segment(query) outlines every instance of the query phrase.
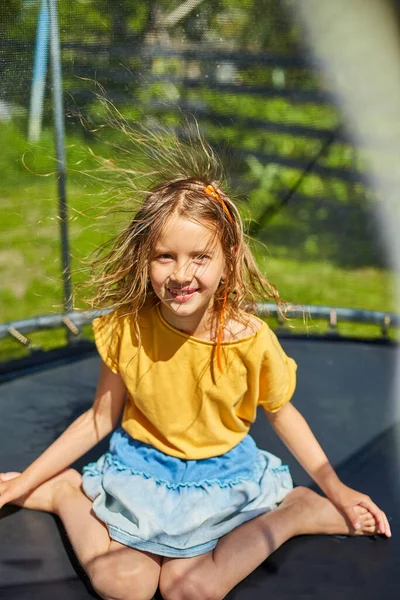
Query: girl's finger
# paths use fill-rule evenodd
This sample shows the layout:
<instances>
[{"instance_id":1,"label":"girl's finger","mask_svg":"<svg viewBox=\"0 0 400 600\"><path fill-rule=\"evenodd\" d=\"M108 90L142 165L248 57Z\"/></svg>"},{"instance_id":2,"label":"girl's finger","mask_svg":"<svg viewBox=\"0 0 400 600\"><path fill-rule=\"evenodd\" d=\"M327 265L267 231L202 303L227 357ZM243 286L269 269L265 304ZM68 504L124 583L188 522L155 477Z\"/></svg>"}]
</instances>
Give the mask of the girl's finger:
<instances>
[{"instance_id":1,"label":"girl's finger","mask_svg":"<svg viewBox=\"0 0 400 600\"><path fill-rule=\"evenodd\" d=\"M368 498L359 502L360 505L368 509L374 517L377 525L380 531L385 532L386 528L386 524L383 515L384 513L379 508L372 500Z\"/></svg>"},{"instance_id":2,"label":"girl's finger","mask_svg":"<svg viewBox=\"0 0 400 600\"><path fill-rule=\"evenodd\" d=\"M358 507L359 511L358 514L360 515L364 515L368 513L369 511L365 507L361 506Z\"/></svg>"},{"instance_id":3,"label":"girl's finger","mask_svg":"<svg viewBox=\"0 0 400 600\"><path fill-rule=\"evenodd\" d=\"M385 527L384 531L382 531L387 537L391 537L391 531L388 519L385 513L383 513L383 518L385 523Z\"/></svg>"},{"instance_id":4,"label":"girl's finger","mask_svg":"<svg viewBox=\"0 0 400 600\"><path fill-rule=\"evenodd\" d=\"M360 515L355 514L354 508L353 508L348 512L350 512L349 519L352 524L353 528L356 530L360 529L361 525L360 524L359 517Z\"/></svg>"}]
</instances>

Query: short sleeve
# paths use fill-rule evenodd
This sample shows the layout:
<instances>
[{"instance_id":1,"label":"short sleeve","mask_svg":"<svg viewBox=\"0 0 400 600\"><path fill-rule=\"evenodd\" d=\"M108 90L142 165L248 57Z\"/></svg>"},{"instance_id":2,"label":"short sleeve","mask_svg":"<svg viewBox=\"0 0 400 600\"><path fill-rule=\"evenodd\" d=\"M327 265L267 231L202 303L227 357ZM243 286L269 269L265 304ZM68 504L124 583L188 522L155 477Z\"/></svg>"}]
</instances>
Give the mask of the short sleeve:
<instances>
[{"instance_id":1,"label":"short sleeve","mask_svg":"<svg viewBox=\"0 0 400 600\"><path fill-rule=\"evenodd\" d=\"M267 346L265 350L260 375L260 388L259 405L269 412L276 412L291 400L295 390L297 365L295 361L286 355L275 334L269 329L269 338Z\"/></svg>"},{"instance_id":2,"label":"short sleeve","mask_svg":"<svg viewBox=\"0 0 400 600\"><path fill-rule=\"evenodd\" d=\"M115 373L119 373L119 360L121 341L121 321L116 311L115 311L93 320L92 325L96 347L104 363Z\"/></svg>"}]
</instances>

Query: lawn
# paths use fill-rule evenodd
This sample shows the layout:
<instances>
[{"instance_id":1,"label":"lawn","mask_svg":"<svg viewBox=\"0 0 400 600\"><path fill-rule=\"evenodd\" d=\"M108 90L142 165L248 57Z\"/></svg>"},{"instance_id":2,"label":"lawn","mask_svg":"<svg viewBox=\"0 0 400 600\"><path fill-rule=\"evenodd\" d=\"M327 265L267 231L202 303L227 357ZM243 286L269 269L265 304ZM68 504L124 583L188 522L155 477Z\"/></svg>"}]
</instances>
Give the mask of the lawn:
<instances>
[{"instance_id":1,"label":"lawn","mask_svg":"<svg viewBox=\"0 0 400 600\"><path fill-rule=\"evenodd\" d=\"M0 233L0 323L45 314L62 312L63 292L60 271L60 253L57 191L54 177L50 173L54 164L49 151L52 144L50 133L46 133L41 145L31 149L25 157L28 168L22 164L21 158L26 150L19 133L6 131L6 139L1 138L6 149L0 160L1 171L5 174L0 195L1 208ZM281 240L278 245L273 222L271 228L272 244L256 245L255 252L262 270L277 287L283 300L300 305L314 304L388 311L395 312L394 277L387 269L369 266L353 268L339 266L334 260L320 259L317 252L306 260L294 251L284 251L285 242ZM74 285L88 279L88 265L84 260L98 245L103 243L118 230L118 222L127 216L107 214L113 201L104 194L99 184L72 169L68 182L70 243ZM47 348L64 343L64 333L60 331L34 333L30 337L32 342ZM380 333L377 326L342 324L339 329L345 333L368 336ZM22 351L14 340L0 342L0 361ZM68 147L69 165L80 164L82 151L78 139L73 139ZM321 331L325 325L309 323L311 330ZM263 236L263 241L268 243L268 230ZM82 307L78 292L76 305ZM301 323L294 323L297 330L301 330Z\"/></svg>"}]
</instances>

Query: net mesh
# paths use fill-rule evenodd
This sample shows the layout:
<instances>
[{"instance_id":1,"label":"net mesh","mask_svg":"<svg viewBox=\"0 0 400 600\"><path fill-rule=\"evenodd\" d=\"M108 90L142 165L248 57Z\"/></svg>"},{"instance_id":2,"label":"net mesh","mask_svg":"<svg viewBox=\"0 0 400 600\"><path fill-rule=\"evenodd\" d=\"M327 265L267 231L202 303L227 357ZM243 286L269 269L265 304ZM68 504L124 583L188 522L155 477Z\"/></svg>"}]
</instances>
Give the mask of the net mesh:
<instances>
[{"instance_id":1,"label":"net mesh","mask_svg":"<svg viewBox=\"0 0 400 600\"><path fill-rule=\"evenodd\" d=\"M147 1L83 0L75 2L58 1L61 42L68 170L69 227L74 284L86 278L83 257L113 234L123 217L104 218L104 209L114 201L96 181L81 174L91 164L87 149L91 146L98 155L111 156L114 152L109 142L119 142L115 133L107 129L97 134L105 121L104 106L97 94L106 95L127 121L155 128L167 124L184 137L187 116L195 117L202 133L222 156L231 186L238 190L254 236L266 245L255 250L266 274L277 286L284 299L300 304L320 304L393 311L392 278L376 225L374 196L365 183L362 156L341 124L341 114L334 105L326 80L314 69L301 27L290 8L293 3L270 0ZM40 1L3 0L0 39L0 109L1 161L0 322L62 311L62 291L55 170L50 72L47 73L42 128L38 142L28 140L34 57Z\"/></svg>"}]
</instances>

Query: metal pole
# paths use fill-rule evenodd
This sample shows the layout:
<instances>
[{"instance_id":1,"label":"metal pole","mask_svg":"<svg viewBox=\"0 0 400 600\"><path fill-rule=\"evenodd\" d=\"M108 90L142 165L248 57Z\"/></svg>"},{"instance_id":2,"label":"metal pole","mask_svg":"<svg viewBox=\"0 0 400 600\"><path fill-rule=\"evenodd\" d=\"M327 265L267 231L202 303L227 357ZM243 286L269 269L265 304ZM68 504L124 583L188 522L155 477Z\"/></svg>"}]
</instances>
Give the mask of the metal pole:
<instances>
[{"instance_id":1,"label":"metal pole","mask_svg":"<svg viewBox=\"0 0 400 600\"><path fill-rule=\"evenodd\" d=\"M58 23L57 0L47 0L50 13L50 52L52 71L52 86L54 113L55 136L57 167L57 177L59 201L59 212L61 243L61 249L62 271L64 287L64 306L66 313L72 309L72 295L71 274L68 229L67 199L66 190L66 165L65 142L64 115L62 89L61 58L59 31Z\"/></svg>"},{"instance_id":2,"label":"metal pole","mask_svg":"<svg viewBox=\"0 0 400 600\"><path fill-rule=\"evenodd\" d=\"M29 140L35 142L40 139L42 121L43 107L46 80L49 32L49 13L47 0L41 0L38 22L35 49L32 81L28 133Z\"/></svg>"}]
</instances>

